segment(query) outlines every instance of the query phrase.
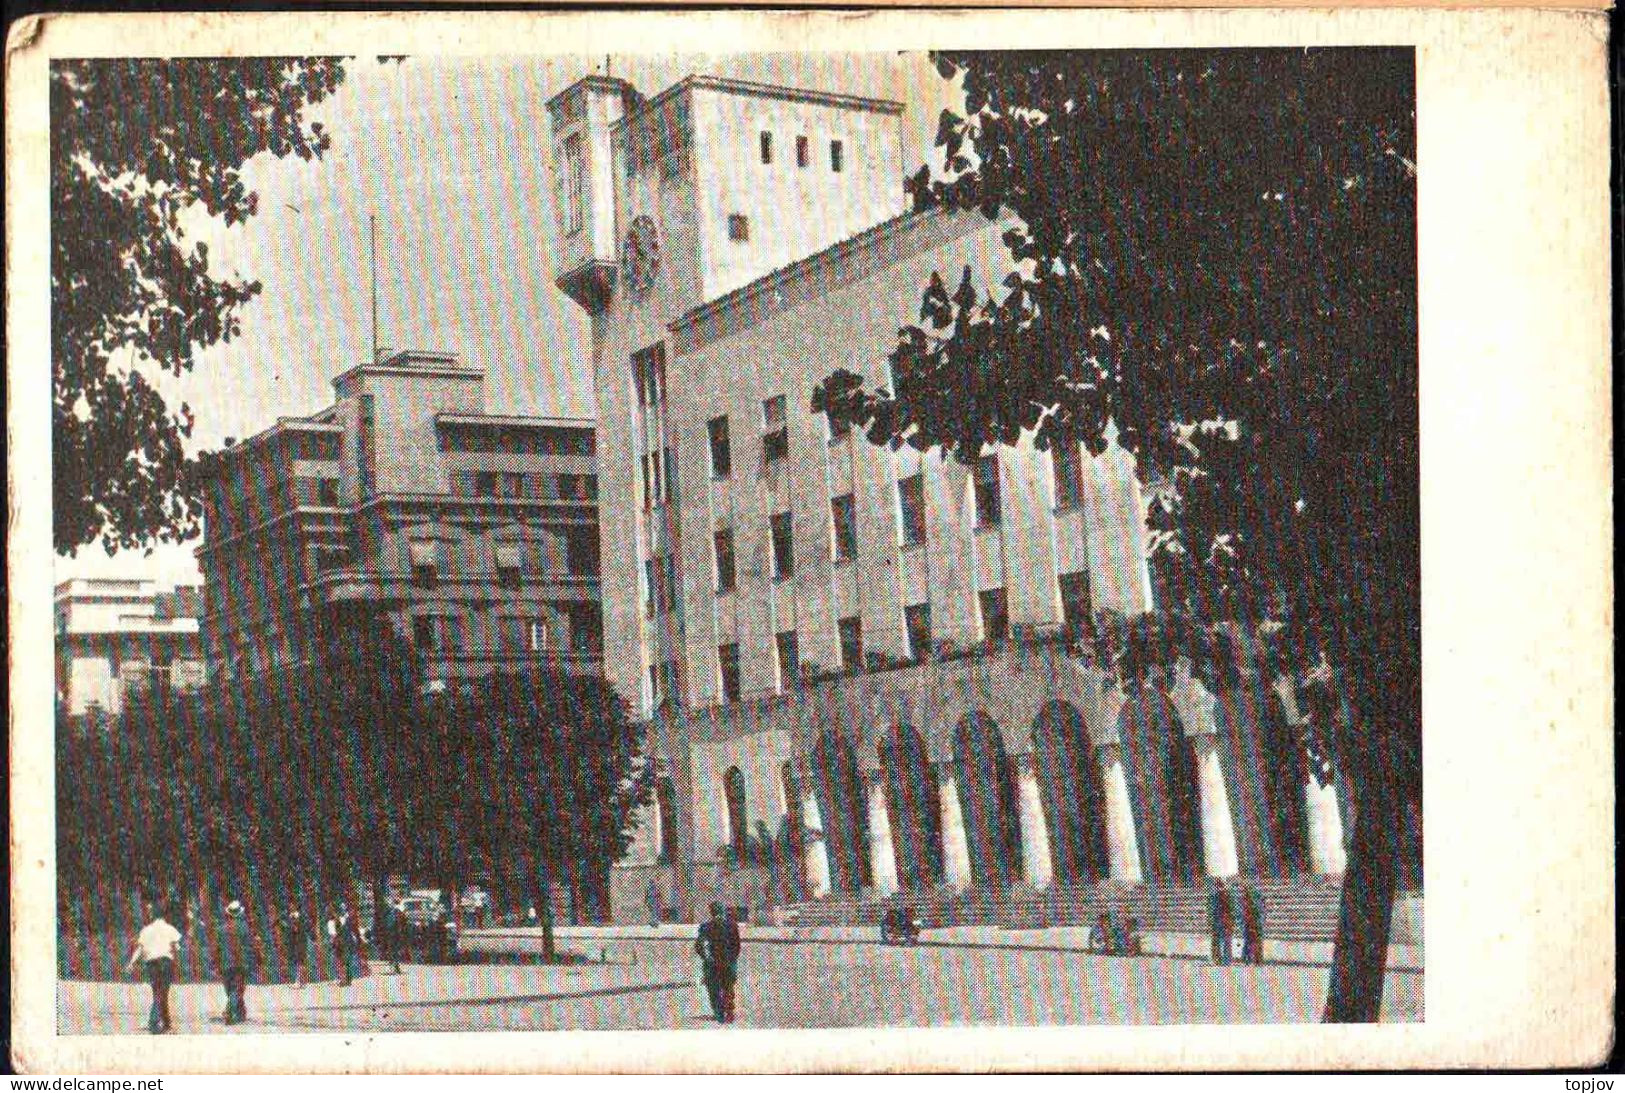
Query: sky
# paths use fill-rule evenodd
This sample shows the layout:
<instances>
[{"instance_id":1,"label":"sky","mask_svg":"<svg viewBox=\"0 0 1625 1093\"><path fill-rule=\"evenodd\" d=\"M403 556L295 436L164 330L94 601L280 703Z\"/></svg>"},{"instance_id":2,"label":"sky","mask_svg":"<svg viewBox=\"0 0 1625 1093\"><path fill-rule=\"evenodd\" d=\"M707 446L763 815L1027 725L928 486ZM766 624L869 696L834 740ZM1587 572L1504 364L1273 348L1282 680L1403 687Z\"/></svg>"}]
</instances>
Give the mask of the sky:
<instances>
[{"instance_id":1,"label":"sky","mask_svg":"<svg viewBox=\"0 0 1625 1093\"><path fill-rule=\"evenodd\" d=\"M260 281L264 290L241 314L241 336L201 352L189 376L160 383L196 413L195 445L208 449L259 432L281 416L306 415L330 404L332 377L368 356L371 344L368 245L368 215L376 216L379 345L453 351L486 373L487 408L490 412L591 417L594 408L586 316L553 284L553 194L546 101L587 72L610 72L651 96L690 74L700 73L904 101L904 164L925 163L941 109L956 97L923 54L863 53L477 58L410 57L398 64L355 59L340 90L306 115L329 129L333 145L319 161L258 157L244 167L245 184L259 195L258 215L233 228L201 217L188 226L189 236L208 245L214 270ZM108 556L99 544L57 562L57 580L78 576L147 577L166 583L199 582L193 543Z\"/></svg>"}]
</instances>

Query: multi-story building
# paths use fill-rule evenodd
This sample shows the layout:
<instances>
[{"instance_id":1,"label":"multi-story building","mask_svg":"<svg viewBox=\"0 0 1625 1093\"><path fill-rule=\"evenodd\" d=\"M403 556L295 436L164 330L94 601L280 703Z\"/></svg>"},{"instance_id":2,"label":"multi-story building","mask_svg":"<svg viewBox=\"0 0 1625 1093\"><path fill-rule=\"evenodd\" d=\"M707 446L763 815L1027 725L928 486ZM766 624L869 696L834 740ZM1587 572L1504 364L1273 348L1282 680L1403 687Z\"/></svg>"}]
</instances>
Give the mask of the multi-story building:
<instances>
[{"instance_id":1,"label":"multi-story building","mask_svg":"<svg viewBox=\"0 0 1625 1093\"><path fill-rule=\"evenodd\" d=\"M132 692L168 690L177 693L197 690L206 679L199 624L202 597L196 585L161 590L153 580L78 578L58 583L54 592L57 700L62 712L72 721L116 718Z\"/></svg>"},{"instance_id":2,"label":"multi-story building","mask_svg":"<svg viewBox=\"0 0 1625 1093\"><path fill-rule=\"evenodd\" d=\"M206 538L198 553L205 577L207 607L203 625L208 660L224 676L261 673L309 659L323 605L369 604L386 613L417 648L429 680L477 675L542 659L596 674L602 663L595 437L590 421L486 414L482 371L464 366L452 354L397 350L336 377L334 404L305 418L285 418L255 436L227 446L214 469L206 499Z\"/></svg>"},{"instance_id":3,"label":"multi-story building","mask_svg":"<svg viewBox=\"0 0 1625 1093\"><path fill-rule=\"evenodd\" d=\"M840 365L880 386L898 329L916 319L922 289L934 272L986 289L1009 271L1001 225L973 213L904 214L899 103L694 76L647 100L621 80L591 75L550 101L558 185L559 285L590 315L604 506L606 662L607 675L650 721L660 772L657 800L617 878L616 915L638 914L651 872L691 910L720 851L760 829L798 831L808 894L1073 882L1341 869L1343 823L1335 786L1322 787L1304 771L1296 705L1256 680L1218 697L1183 672L1168 688L1124 688L1094 664L1085 632L1097 609L1137 615L1152 608L1142 502L1132 457L1114 444L1097 457L1078 444L990 446L972 466L831 431L810 409L812 389Z\"/></svg>"}]
</instances>

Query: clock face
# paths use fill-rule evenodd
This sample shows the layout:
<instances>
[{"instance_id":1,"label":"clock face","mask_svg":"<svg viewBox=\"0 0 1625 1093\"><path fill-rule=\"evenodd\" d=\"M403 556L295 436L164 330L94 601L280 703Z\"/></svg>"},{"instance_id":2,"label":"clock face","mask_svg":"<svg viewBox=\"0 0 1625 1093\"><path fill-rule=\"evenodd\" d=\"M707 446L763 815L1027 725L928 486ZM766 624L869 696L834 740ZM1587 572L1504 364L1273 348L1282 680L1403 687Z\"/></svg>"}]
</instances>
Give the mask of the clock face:
<instances>
[{"instance_id":1,"label":"clock face","mask_svg":"<svg viewBox=\"0 0 1625 1093\"><path fill-rule=\"evenodd\" d=\"M633 220L623 246L621 262L621 276L626 287L633 295L642 295L652 284L659 267L659 239L654 220L646 215L639 215Z\"/></svg>"}]
</instances>

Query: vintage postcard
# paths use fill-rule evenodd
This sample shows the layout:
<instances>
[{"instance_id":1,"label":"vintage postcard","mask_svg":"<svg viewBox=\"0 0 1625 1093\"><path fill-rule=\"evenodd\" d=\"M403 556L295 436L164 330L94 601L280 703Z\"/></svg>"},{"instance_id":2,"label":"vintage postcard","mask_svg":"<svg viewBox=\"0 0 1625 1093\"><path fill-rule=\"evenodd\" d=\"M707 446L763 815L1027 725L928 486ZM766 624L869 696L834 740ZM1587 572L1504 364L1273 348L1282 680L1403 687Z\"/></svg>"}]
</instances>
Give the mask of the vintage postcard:
<instances>
[{"instance_id":1,"label":"vintage postcard","mask_svg":"<svg viewBox=\"0 0 1625 1093\"><path fill-rule=\"evenodd\" d=\"M1586 1066L1611 1048L1614 911L1605 21L1600 13L1399 10L83 16L18 23L7 46L13 1064L29 1071L885 1071Z\"/></svg>"}]
</instances>

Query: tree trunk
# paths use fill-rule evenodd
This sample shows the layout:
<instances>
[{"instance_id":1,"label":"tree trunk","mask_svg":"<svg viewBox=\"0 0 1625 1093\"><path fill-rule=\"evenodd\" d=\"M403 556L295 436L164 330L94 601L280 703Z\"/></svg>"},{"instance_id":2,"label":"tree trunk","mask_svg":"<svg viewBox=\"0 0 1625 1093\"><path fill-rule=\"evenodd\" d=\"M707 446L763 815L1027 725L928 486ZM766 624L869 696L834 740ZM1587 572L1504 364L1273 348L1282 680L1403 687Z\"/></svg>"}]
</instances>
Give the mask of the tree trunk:
<instances>
[{"instance_id":1,"label":"tree trunk","mask_svg":"<svg viewBox=\"0 0 1625 1093\"><path fill-rule=\"evenodd\" d=\"M544 859L537 867L538 908L543 929L543 960L550 962L556 958L554 931L554 914L552 900L552 879L549 865Z\"/></svg>"},{"instance_id":2,"label":"tree trunk","mask_svg":"<svg viewBox=\"0 0 1625 1093\"><path fill-rule=\"evenodd\" d=\"M1403 817L1402 799L1395 785L1395 773L1386 749L1378 745L1366 753L1357 802L1354 832L1342 887L1338 928L1324 1018L1325 1023L1373 1023L1379 1020L1383 995L1386 958L1398 872L1395 860Z\"/></svg>"}]
</instances>

